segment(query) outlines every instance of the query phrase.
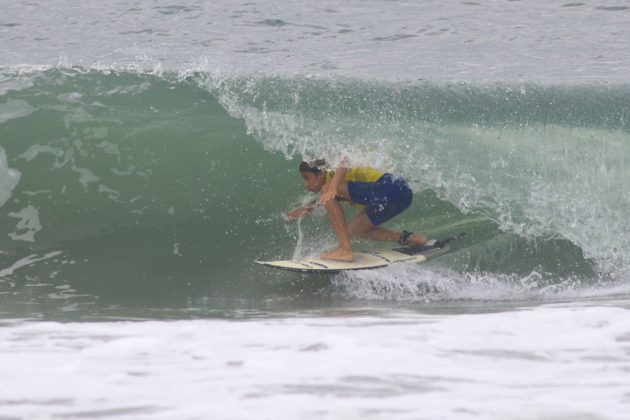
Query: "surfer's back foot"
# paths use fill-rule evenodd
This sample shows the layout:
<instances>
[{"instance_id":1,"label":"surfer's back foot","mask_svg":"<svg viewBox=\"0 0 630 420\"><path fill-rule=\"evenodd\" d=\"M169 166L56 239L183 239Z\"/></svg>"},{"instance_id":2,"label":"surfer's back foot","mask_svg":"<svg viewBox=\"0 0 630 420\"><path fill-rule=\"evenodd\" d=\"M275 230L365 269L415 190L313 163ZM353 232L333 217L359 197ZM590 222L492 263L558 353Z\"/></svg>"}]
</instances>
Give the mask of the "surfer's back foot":
<instances>
[{"instance_id":1,"label":"surfer's back foot","mask_svg":"<svg viewBox=\"0 0 630 420\"><path fill-rule=\"evenodd\" d=\"M427 238L423 235L415 234L411 232L403 231L400 236L399 244L407 246L411 248L421 246L427 244Z\"/></svg>"},{"instance_id":2,"label":"surfer's back foot","mask_svg":"<svg viewBox=\"0 0 630 420\"><path fill-rule=\"evenodd\" d=\"M326 259L347 262L353 262L353 254L351 250L350 251L344 250L340 248L335 249L335 250L322 253L320 256L322 259Z\"/></svg>"}]
</instances>

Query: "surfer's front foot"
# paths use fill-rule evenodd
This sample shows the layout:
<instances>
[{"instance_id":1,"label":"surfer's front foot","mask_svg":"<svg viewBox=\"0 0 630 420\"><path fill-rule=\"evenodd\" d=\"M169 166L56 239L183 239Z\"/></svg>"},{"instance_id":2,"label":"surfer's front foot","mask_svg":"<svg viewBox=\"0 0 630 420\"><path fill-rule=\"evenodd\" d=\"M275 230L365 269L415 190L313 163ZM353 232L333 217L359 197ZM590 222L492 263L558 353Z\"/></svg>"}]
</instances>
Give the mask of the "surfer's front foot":
<instances>
[{"instance_id":1,"label":"surfer's front foot","mask_svg":"<svg viewBox=\"0 0 630 420\"><path fill-rule=\"evenodd\" d=\"M346 262L353 262L353 254L351 250L350 251L344 250L340 248L335 249L335 250L322 253L320 256L323 259L327 259Z\"/></svg>"}]
</instances>

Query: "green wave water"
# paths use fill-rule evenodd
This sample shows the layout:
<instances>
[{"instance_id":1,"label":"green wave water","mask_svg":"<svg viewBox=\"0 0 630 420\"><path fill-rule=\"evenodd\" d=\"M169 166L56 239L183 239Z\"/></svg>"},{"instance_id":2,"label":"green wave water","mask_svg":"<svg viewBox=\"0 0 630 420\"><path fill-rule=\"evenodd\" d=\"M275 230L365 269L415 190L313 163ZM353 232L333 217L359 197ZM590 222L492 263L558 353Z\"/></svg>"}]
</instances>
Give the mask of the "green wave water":
<instances>
[{"instance_id":1,"label":"green wave water","mask_svg":"<svg viewBox=\"0 0 630 420\"><path fill-rule=\"evenodd\" d=\"M229 78L217 73L155 74L74 69L2 73L0 80L0 254L0 302L4 315L91 314L110 308L260 307L270 304L311 304L314 299L476 299L468 286L477 281L489 286L505 285L509 291L483 298L521 298L523 290L534 291L533 298L585 286L609 290L625 285L630 264L630 205L627 162L630 155L630 88L626 85L447 84L370 82L365 80L255 77ZM347 282L266 271L254 265L253 260L311 254L335 242L325 217L320 215L297 224L286 224L281 213L298 204L305 194L296 168L302 158L323 157L334 163L344 151L357 163L368 163L406 176L416 192L412 208L391 222L391 228L415 230L436 238L463 231L469 233L450 254L425 266L376 273L379 282L359 274ZM360 242L359 248L376 246Z\"/></svg>"}]
</instances>

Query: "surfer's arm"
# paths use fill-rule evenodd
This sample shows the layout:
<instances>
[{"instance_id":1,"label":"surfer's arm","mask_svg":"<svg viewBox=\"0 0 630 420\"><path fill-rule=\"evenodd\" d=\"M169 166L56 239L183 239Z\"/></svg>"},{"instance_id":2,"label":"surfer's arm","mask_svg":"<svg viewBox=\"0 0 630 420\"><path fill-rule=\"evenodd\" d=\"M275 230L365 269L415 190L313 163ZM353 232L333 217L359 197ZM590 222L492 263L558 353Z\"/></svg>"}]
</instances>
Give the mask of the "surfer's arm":
<instances>
[{"instance_id":1,"label":"surfer's arm","mask_svg":"<svg viewBox=\"0 0 630 420\"><path fill-rule=\"evenodd\" d=\"M321 204L326 204L326 202L332 199L335 199L339 193L339 187L344 179L348 172L349 164L349 160L347 156L344 156L341 161L340 165L336 170L333 177L330 182L326 185L324 185L320 200ZM347 195L346 193L341 195Z\"/></svg>"},{"instance_id":2,"label":"surfer's arm","mask_svg":"<svg viewBox=\"0 0 630 420\"><path fill-rule=\"evenodd\" d=\"M310 203L304 206L294 209L284 215L287 220L292 220L297 219L311 214L316 207L318 206L318 202L315 200Z\"/></svg>"}]
</instances>

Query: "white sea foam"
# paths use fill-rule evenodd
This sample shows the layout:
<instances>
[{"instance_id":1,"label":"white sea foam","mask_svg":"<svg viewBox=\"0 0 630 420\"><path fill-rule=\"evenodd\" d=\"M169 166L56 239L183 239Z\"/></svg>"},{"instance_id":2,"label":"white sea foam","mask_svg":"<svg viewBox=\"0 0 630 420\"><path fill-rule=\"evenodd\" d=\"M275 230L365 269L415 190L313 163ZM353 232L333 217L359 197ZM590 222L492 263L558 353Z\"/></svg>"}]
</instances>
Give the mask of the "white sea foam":
<instances>
[{"instance_id":1,"label":"white sea foam","mask_svg":"<svg viewBox=\"0 0 630 420\"><path fill-rule=\"evenodd\" d=\"M16 212L10 212L7 216L20 219L17 223L15 232L8 234L14 240L18 240L30 242L35 242L35 234L40 231L42 228L39 217L39 210L31 205L29 205Z\"/></svg>"},{"instance_id":2,"label":"white sea foam","mask_svg":"<svg viewBox=\"0 0 630 420\"><path fill-rule=\"evenodd\" d=\"M25 117L33 113L36 110L25 101L18 99L10 99L3 103L0 102L0 124L3 124L9 121Z\"/></svg>"},{"instance_id":3,"label":"white sea foam","mask_svg":"<svg viewBox=\"0 0 630 420\"><path fill-rule=\"evenodd\" d=\"M618 281L600 282L591 278L586 280L574 277L559 278L555 275L551 280L535 270L527 274L507 274L471 271L462 273L443 267L407 264L393 264L384 269L348 272L334 278L332 282L336 294L347 299L357 299L371 301L412 302L447 302L451 301L462 302L539 302L563 300L579 300L619 294L630 294L630 286L623 278Z\"/></svg>"},{"instance_id":4,"label":"white sea foam","mask_svg":"<svg viewBox=\"0 0 630 420\"><path fill-rule=\"evenodd\" d=\"M630 408L627 393L630 388L627 351L630 340L630 310L617 307L550 306L500 313L436 316L391 312L385 316L354 316L353 311L338 310L336 317L286 317L236 321L221 320L76 323L30 322L4 322L0 330L0 368L5 383L0 401L3 416L29 418L116 416L123 419L192 419L359 418L396 419L427 418L469 419L565 419L588 418L624 420Z\"/></svg>"},{"instance_id":5,"label":"white sea foam","mask_svg":"<svg viewBox=\"0 0 630 420\"><path fill-rule=\"evenodd\" d=\"M0 74L0 97L8 93L8 92L19 91L33 86L33 81L31 77L27 76L22 76L15 74Z\"/></svg>"},{"instance_id":6,"label":"white sea foam","mask_svg":"<svg viewBox=\"0 0 630 420\"><path fill-rule=\"evenodd\" d=\"M101 179L90 170L91 169L85 168L80 168L73 165L72 170L75 172L79 173L79 182L83 187L83 188L87 190L90 183L96 183Z\"/></svg>"},{"instance_id":7,"label":"white sea foam","mask_svg":"<svg viewBox=\"0 0 630 420\"><path fill-rule=\"evenodd\" d=\"M25 152L18 156L18 158L23 159L27 161L31 161L41 154L49 154L59 158L64 156L63 150L49 146L42 145L38 144L32 144Z\"/></svg>"},{"instance_id":8,"label":"white sea foam","mask_svg":"<svg viewBox=\"0 0 630 420\"><path fill-rule=\"evenodd\" d=\"M10 275L14 274L15 271L21 268L29 266L34 264L40 261L46 260L62 254L62 251L53 251L46 254L40 257L34 254L20 259L12 264L11 266L4 268L0 270L0 278Z\"/></svg>"},{"instance_id":9,"label":"white sea foam","mask_svg":"<svg viewBox=\"0 0 630 420\"><path fill-rule=\"evenodd\" d=\"M18 183L21 176L20 172L14 169L9 168L6 153L2 147L0 147L0 208L4 205L11 196L11 193Z\"/></svg>"}]
</instances>

